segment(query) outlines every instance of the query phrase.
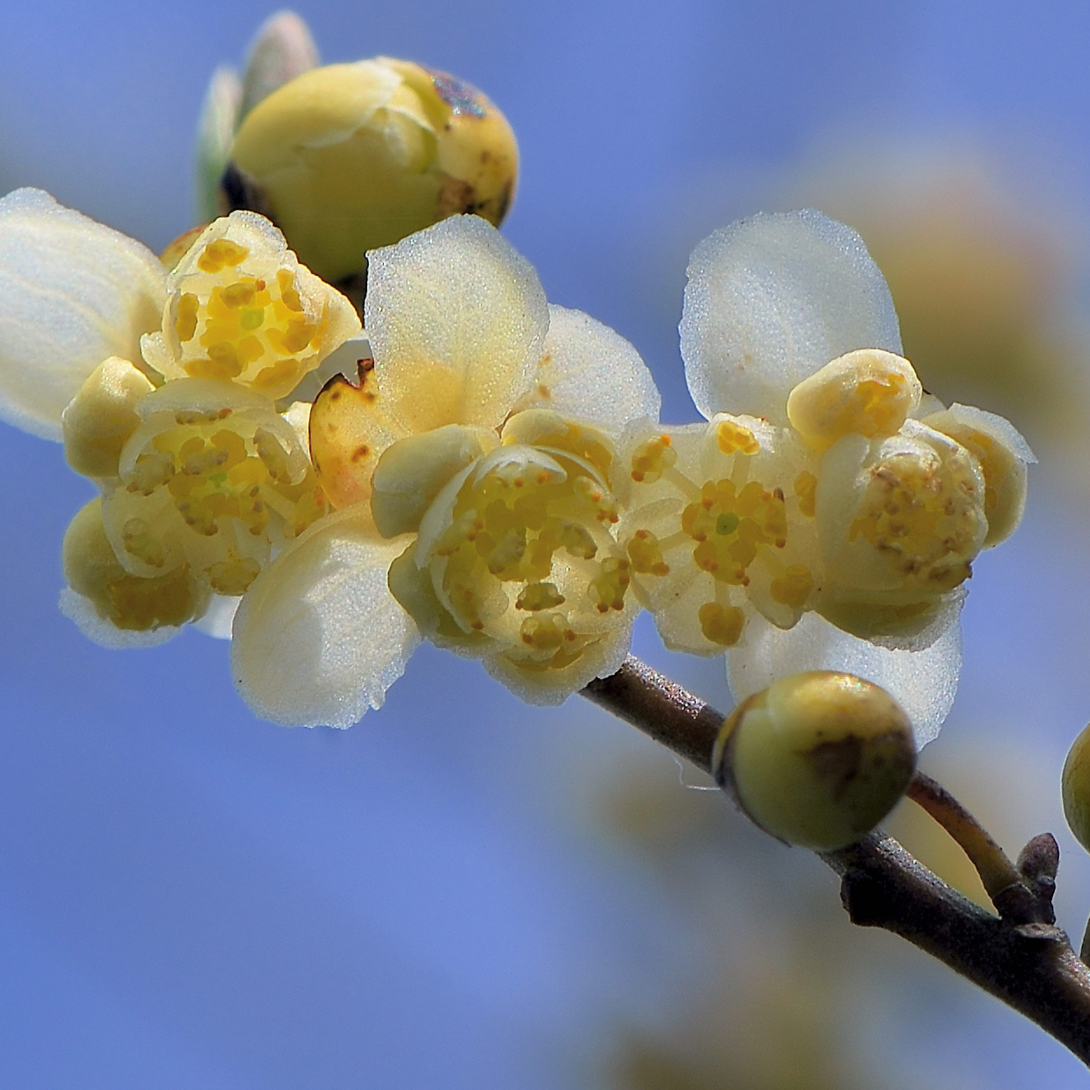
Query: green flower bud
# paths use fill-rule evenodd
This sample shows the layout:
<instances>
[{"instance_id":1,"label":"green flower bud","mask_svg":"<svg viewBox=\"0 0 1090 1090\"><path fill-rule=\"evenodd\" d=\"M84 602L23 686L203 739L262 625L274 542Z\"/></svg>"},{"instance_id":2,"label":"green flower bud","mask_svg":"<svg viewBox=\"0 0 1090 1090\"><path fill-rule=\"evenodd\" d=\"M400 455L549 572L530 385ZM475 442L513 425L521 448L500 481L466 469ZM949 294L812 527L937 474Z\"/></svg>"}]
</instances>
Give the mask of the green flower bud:
<instances>
[{"instance_id":1,"label":"green flower bud","mask_svg":"<svg viewBox=\"0 0 1090 1090\"><path fill-rule=\"evenodd\" d=\"M1062 796L1064 812L1069 826L1077 839L1084 848L1090 851L1090 725L1077 736L1068 754L1062 773Z\"/></svg>"},{"instance_id":2,"label":"green flower bud","mask_svg":"<svg viewBox=\"0 0 1090 1090\"><path fill-rule=\"evenodd\" d=\"M229 209L248 208L269 216L282 230L301 261L329 282L362 272L367 250L389 245L454 213L476 213L498 226L512 199L517 169L517 146L507 120L483 94L450 76L408 62L382 58L316 68L281 86L252 108L237 131L221 186L221 198Z\"/></svg>"},{"instance_id":3,"label":"green flower bud","mask_svg":"<svg viewBox=\"0 0 1090 1090\"><path fill-rule=\"evenodd\" d=\"M715 749L712 765L719 783L757 825L785 842L821 851L840 849L860 839L886 816L907 789L915 770L916 750L911 725L904 711L884 689L849 674L815 671L788 676L742 702L724 722Z\"/></svg>"}]
</instances>

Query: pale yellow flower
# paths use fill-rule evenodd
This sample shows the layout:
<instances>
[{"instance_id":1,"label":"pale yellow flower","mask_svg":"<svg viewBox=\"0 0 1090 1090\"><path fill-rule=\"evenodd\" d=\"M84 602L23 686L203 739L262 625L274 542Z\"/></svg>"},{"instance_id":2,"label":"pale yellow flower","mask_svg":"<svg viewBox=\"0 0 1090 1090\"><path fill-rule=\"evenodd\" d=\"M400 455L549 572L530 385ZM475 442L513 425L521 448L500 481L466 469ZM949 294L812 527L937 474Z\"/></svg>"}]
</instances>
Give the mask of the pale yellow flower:
<instances>
[{"instance_id":1,"label":"pale yellow flower","mask_svg":"<svg viewBox=\"0 0 1090 1090\"><path fill-rule=\"evenodd\" d=\"M371 255L365 322L375 358L361 361L358 386L335 377L316 400L310 419L311 451L320 482L340 512L312 527L253 582L235 620L234 667L243 692L260 714L282 722L348 725L380 702L422 635L460 654L480 658L491 673L528 702L557 703L590 680L616 670L627 650L635 605L628 591L629 563L613 534L618 512L612 493L614 443L631 419L658 416L659 398L649 374L629 343L583 314L548 305L533 269L483 219L454 217Z\"/></svg>"},{"instance_id":2,"label":"pale yellow flower","mask_svg":"<svg viewBox=\"0 0 1090 1090\"><path fill-rule=\"evenodd\" d=\"M1015 528L1025 500L1025 465L1033 456L1013 426L998 416L958 405L946 409L923 390L909 362L901 358L896 316L884 281L855 232L817 213L805 212L743 220L705 240L693 255L681 332L690 390L709 423L670 429L641 423L630 429L621 452L628 478L618 494L626 510L618 533L632 565L635 592L652 612L667 646L704 655L727 651L732 687L740 699L787 673L823 667L850 671L887 688L907 707L922 742L936 733L953 697L960 661L957 619L972 563L982 548L996 544Z\"/></svg>"}]
</instances>

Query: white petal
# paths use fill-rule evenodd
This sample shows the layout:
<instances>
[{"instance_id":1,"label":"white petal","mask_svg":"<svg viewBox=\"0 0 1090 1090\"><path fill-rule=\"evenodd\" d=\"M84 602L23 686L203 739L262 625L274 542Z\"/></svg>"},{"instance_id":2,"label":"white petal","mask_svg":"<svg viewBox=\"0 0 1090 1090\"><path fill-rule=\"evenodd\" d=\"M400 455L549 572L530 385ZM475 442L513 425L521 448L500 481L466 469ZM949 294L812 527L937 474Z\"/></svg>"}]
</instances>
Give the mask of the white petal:
<instances>
[{"instance_id":1,"label":"white petal","mask_svg":"<svg viewBox=\"0 0 1090 1090\"><path fill-rule=\"evenodd\" d=\"M258 716L286 725L325 725L348 728L370 708L380 707L389 686L402 674L409 656L419 641L416 625L388 591L387 574L391 562L407 547L406 537L388 541L379 538L364 507L357 507L319 521L261 573L248 590L235 617L231 665L241 693Z\"/></svg>"},{"instance_id":2,"label":"white petal","mask_svg":"<svg viewBox=\"0 0 1090 1090\"><path fill-rule=\"evenodd\" d=\"M645 417L657 422L661 406L661 398L650 373L635 347L613 330L582 312L549 304L550 324L530 395L518 409L543 408L593 423L617 438L631 421Z\"/></svg>"},{"instance_id":3,"label":"white petal","mask_svg":"<svg viewBox=\"0 0 1090 1090\"><path fill-rule=\"evenodd\" d=\"M217 639L231 639L233 621L241 600L239 597L218 595L214 594L205 613L196 621L191 623L193 627L204 634Z\"/></svg>"},{"instance_id":4,"label":"white petal","mask_svg":"<svg viewBox=\"0 0 1090 1090\"><path fill-rule=\"evenodd\" d=\"M138 361L140 334L159 328L163 304L165 272L154 254L138 242L56 202L48 193L32 189L18 189L0 200L0 419L38 436L61 440L61 413L97 365L110 355Z\"/></svg>"},{"instance_id":5,"label":"white petal","mask_svg":"<svg viewBox=\"0 0 1090 1090\"><path fill-rule=\"evenodd\" d=\"M737 702L769 686L773 681L788 674L817 669L836 670L854 674L886 689L901 704L913 725L918 747L936 738L955 698L961 663L961 634L956 618L933 644L923 651L889 650L845 634L814 613L807 613L791 631L779 630L758 616L749 621L742 645L727 654L728 683Z\"/></svg>"},{"instance_id":6,"label":"white petal","mask_svg":"<svg viewBox=\"0 0 1090 1090\"><path fill-rule=\"evenodd\" d=\"M691 259L680 330L688 383L697 408L709 419L716 411L763 416L778 424L786 424L786 399L793 386L832 360L855 349L876 348L902 354L897 319L886 282L856 231L817 212L808 210L774 215L761 214L720 229L696 247Z\"/></svg>"},{"instance_id":7,"label":"white petal","mask_svg":"<svg viewBox=\"0 0 1090 1090\"><path fill-rule=\"evenodd\" d=\"M378 387L406 431L422 431L452 423L497 427L529 389L542 349L549 320L547 303L535 271L489 223L475 216L453 216L392 246L370 252L364 322L374 351Z\"/></svg>"},{"instance_id":8,"label":"white petal","mask_svg":"<svg viewBox=\"0 0 1090 1090\"><path fill-rule=\"evenodd\" d=\"M66 586L60 592L58 606L61 612L74 623L83 635L94 643L111 650L149 647L167 642L182 631L181 627L162 626L146 630L134 630L120 629L99 615L92 602Z\"/></svg>"}]
</instances>

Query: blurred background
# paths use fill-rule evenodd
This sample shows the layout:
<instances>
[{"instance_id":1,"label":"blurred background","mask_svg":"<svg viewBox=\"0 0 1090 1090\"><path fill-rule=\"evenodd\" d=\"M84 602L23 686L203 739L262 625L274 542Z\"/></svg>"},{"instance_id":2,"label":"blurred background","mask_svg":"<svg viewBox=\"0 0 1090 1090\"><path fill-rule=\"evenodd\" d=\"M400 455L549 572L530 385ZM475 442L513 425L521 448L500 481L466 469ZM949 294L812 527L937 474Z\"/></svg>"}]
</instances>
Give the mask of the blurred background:
<instances>
[{"instance_id":1,"label":"blurred background","mask_svg":"<svg viewBox=\"0 0 1090 1090\"><path fill-rule=\"evenodd\" d=\"M892 936L853 930L839 906L835 880L815 858L759 835L690 769L577 697L557 711L524 707L471 664L424 647L379 712L348 732L287 730L254 720L230 686L226 646L191 632L151 651L107 652L87 643L56 609L61 534L92 488L65 468L60 447L2 429L0 566L7 588L0 616L0 1084L21 1088L279 1090L377 1087L548 1090L942 1090L1085 1085L1082 1065L1033 1026ZM684 385L676 334L688 251L713 228L752 211L816 205L859 228L891 282L908 353L935 394L1008 414L1038 451L1027 518L1014 539L978 562L965 616L965 666L960 694L942 737L925 752L923 766L965 800L1011 853L1045 828L1060 838L1059 923L1078 937L1090 910L1090 861L1067 833L1058 802L1065 749L1090 716L1090 236L1090 12L1075 0L1034 8L1008 0L868 4L858 0L679 0L663 3L400 0L390 5L315 2L301 8L328 62L389 53L450 71L484 89L508 115L522 144L521 186L504 232L537 267L551 301L584 309L633 340L657 375L669 422L696 419ZM238 63L270 6L39 0L5 9L0 48L0 187L34 185L159 249L192 223L193 132L207 80L219 62ZM634 651L725 710L730 706L721 663L670 656L642 623ZM913 851L973 892L955 851L912 813L891 822Z\"/></svg>"}]
</instances>

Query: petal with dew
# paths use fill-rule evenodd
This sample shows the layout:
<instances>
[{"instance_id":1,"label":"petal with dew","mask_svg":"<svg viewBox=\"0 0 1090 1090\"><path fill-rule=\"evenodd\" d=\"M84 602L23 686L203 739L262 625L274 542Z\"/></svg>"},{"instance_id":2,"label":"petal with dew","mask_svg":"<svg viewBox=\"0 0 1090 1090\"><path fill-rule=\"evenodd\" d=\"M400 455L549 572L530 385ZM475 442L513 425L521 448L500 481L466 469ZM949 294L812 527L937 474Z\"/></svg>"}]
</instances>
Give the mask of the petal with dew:
<instances>
[{"instance_id":1,"label":"petal with dew","mask_svg":"<svg viewBox=\"0 0 1090 1090\"><path fill-rule=\"evenodd\" d=\"M26 188L9 193L0 204L0 419L41 437L61 440L61 413L99 363L111 356L140 360L140 336L159 327L164 299L165 271L154 254L140 243L58 203L44 191Z\"/></svg>"},{"instance_id":2,"label":"petal with dew","mask_svg":"<svg viewBox=\"0 0 1090 1090\"><path fill-rule=\"evenodd\" d=\"M680 332L688 385L698 409L708 418L720 411L766 417L775 424L787 424L786 400L795 385L837 357L857 349L878 348L901 355L901 345L897 318L886 282L856 231L813 210L757 215L720 229L696 247L690 262Z\"/></svg>"},{"instance_id":3,"label":"petal with dew","mask_svg":"<svg viewBox=\"0 0 1090 1090\"><path fill-rule=\"evenodd\" d=\"M386 581L390 564L406 548L407 538L385 541L378 536L365 509L355 508L320 521L288 548L249 588L235 616L231 666L241 693L256 715L286 725L326 725L345 728L359 720L369 707L379 708L390 685L403 673L407 660L421 638L414 622L391 595Z\"/></svg>"},{"instance_id":4,"label":"petal with dew","mask_svg":"<svg viewBox=\"0 0 1090 1090\"><path fill-rule=\"evenodd\" d=\"M743 644L727 654L728 683L737 702L769 686L774 680L792 673L822 669L851 673L884 688L899 702L911 720L918 747L936 738L955 698L961 663L961 635L956 611L952 611L952 621L937 640L924 650L890 650L846 634L812 612L804 615L797 626L787 631L776 628L759 616L750 619Z\"/></svg>"},{"instance_id":5,"label":"petal with dew","mask_svg":"<svg viewBox=\"0 0 1090 1090\"><path fill-rule=\"evenodd\" d=\"M419 432L453 423L497 427L529 389L542 352L549 321L548 305L535 271L491 225L476 216L453 216L392 246L370 252L364 323L374 351L379 390L406 431Z\"/></svg>"},{"instance_id":6,"label":"petal with dew","mask_svg":"<svg viewBox=\"0 0 1090 1090\"><path fill-rule=\"evenodd\" d=\"M657 422L661 406L661 397L652 377L635 347L613 330L582 312L549 304L550 324L529 396L518 406L519 410L536 408L550 409L560 414L593 423L617 438L633 420L645 417Z\"/></svg>"}]
</instances>

